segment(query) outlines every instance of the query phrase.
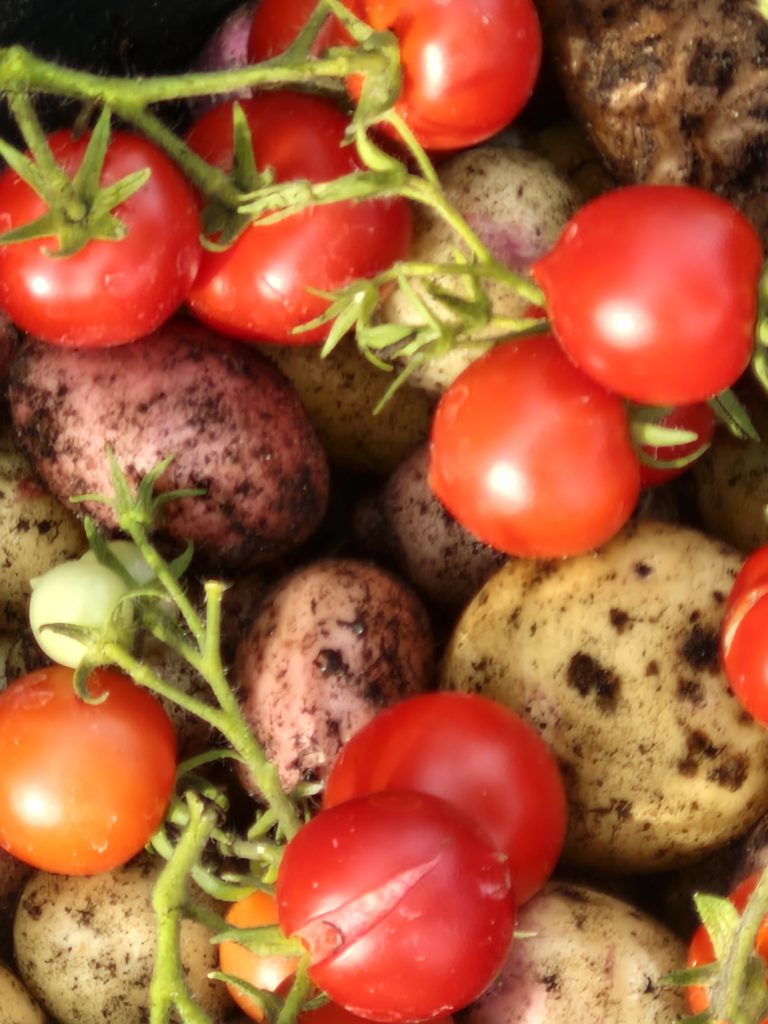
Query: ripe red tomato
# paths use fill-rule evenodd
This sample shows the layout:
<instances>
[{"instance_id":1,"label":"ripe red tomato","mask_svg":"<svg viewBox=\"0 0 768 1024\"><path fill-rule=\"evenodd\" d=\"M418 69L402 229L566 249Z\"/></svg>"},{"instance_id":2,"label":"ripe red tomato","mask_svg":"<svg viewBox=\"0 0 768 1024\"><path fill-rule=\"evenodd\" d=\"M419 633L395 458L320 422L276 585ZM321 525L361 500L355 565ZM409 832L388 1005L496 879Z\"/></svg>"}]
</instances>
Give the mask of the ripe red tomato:
<instances>
[{"instance_id":1,"label":"ripe red tomato","mask_svg":"<svg viewBox=\"0 0 768 1024\"><path fill-rule=\"evenodd\" d=\"M744 708L759 722L768 725L768 592L768 546L763 546L748 557L737 577L729 595L721 629L721 661L732 690Z\"/></svg>"},{"instance_id":2,"label":"ripe red tomato","mask_svg":"<svg viewBox=\"0 0 768 1024\"><path fill-rule=\"evenodd\" d=\"M477 825L447 802L427 794L392 791L361 797L320 812L287 845L279 870L276 889L281 927L286 934L300 936L311 954L310 978L334 1001L354 1013L373 1020L397 1022L430 1019L450 1013L474 1000L498 974L512 939L515 913L508 864Z\"/></svg>"},{"instance_id":3,"label":"ripe red tomato","mask_svg":"<svg viewBox=\"0 0 768 1024\"><path fill-rule=\"evenodd\" d=\"M132 172L147 168L152 172L146 183L113 211L128 230L121 241L91 241L80 251L67 257L56 257L58 243L50 237L0 246L0 306L20 328L45 341L72 347L109 346L129 342L150 333L175 312L184 300L198 270L201 253L199 212L193 189L173 163L149 141L127 132L113 132L103 167L101 183L108 186ZM9 168L0 176L0 229L6 231L26 224L46 213L46 203ZM76 137L67 129L53 133L48 139L54 156L71 177L81 165L89 134Z\"/></svg>"},{"instance_id":4,"label":"ripe red tomato","mask_svg":"<svg viewBox=\"0 0 768 1024\"><path fill-rule=\"evenodd\" d=\"M613 190L584 205L574 216L553 248L530 269L545 293L549 318L558 339L572 360L603 386L637 402L653 405L679 405L706 400L732 385L749 363L752 354L759 280L763 257L761 242L747 219L724 199L704 190L684 186L638 185Z\"/></svg>"},{"instance_id":5,"label":"ripe red tomato","mask_svg":"<svg viewBox=\"0 0 768 1024\"><path fill-rule=\"evenodd\" d=\"M497 133L517 117L529 99L539 74L542 50L541 28L533 0L344 0L350 10L377 30L391 30L399 39L403 87L395 107L424 147L434 150L451 150L476 144ZM295 39L315 5L311 0L260 0L249 39L249 60L257 62L282 52ZM322 28L313 52L318 52L330 45L352 42L338 24L331 18ZM362 84L359 76L352 76L347 84L354 98L359 100Z\"/></svg>"},{"instance_id":6,"label":"ripe red tomato","mask_svg":"<svg viewBox=\"0 0 768 1024\"><path fill-rule=\"evenodd\" d=\"M643 450L650 457L661 462L667 462L691 456L710 442L715 430L717 419L708 404L702 402L686 406L677 406L659 419L659 425L688 430L696 433L698 437L694 441L663 447L644 446ZM675 468L649 465L640 462L641 482L643 487L655 486L675 478L684 472L689 466Z\"/></svg>"},{"instance_id":7,"label":"ripe red tomato","mask_svg":"<svg viewBox=\"0 0 768 1024\"><path fill-rule=\"evenodd\" d=\"M407 254L411 236L411 213L405 200L394 198L318 205L271 224L252 224L226 252L205 252L187 303L195 316L213 328L243 339L299 344L317 342L327 335L330 325L293 335L293 329L323 313L329 302L309 290L332 291L384 269ZM360 168L353 147L341 145L348 120L332 103L320 97L278 91L240 101L250 126L256 163L260 168L273 167L277 180L303 179L315 182L329 180ZM205 159L227 170L232 162L232 102L214 107L192 126L186 140Z\"/></svg>"},{"instance_id":8,"label":"ripe red tomato","mask_svg":"<svg viewBox=\"0 0 768 1024\"><path fill-rule=\"evenodd\" d=\"M176 741L172 723L155 697L115 670L99 669L90 676L89 689L94 696L108 695L100 704L85 703L74 694L72 670L56 666L33 672L8 686L0 695L0 845L18 859L46 871L76 875L96 874L122 865L143 848L163 819L175 783Z\"/></svg>"},{"instance_id":9,"label":"ripe red tomato","mask_svg":"<svg viewBox=\"0 0 768 1024\"><path fill-rule=\"evenodd\" d=\"M250 951L244 946L234 941L226 940L219 945L219 963L221 971L236 976L256 988L269 992L277 992L289 982L296 970L296 958L284 956L260 956ZM270 892L258 890L250 895L234 903L226 914L228 924L246 928L277 924L278 919L276 899ZM260 1005L241 988L233 984L227 984L228 991L239 1007L253 1020L264 1021L265 1015Z\"/></svg>"},{"instance_id":10,"label":"ripe red tomato","mask_svg":"<svg viewBox=\"0 0 768 1024\"><path fill-rule=\"evenodd\" d=\"M630 438L626 411L622 402L573 366L551 336L537 336L501 344L470 365L442 395L432 423L429 478L434 493L456 519L481 540L509 554L527 557L558 557L586 552L611 538L630 517L640 490L640 471Z\"/></svg>"},{"instance_id":11,"label":"ripe red tomato","mask_svg":"<svg viewBox=\"0 0 768 1024\"><path fill-rule=\"evenodd\" d=\"M498 847L507 855L517 904L526 901L546 882L559 857L565 836L566 804L562 781L556 761L538 733L511 710L483 697L452 692L436 692L409 698L381 712L347 742L335 762L326 783L323 806L330 807L367 793L393 789L426 792L442 797L479 822Z\"/></svg>"},{"instance_id":12,"label":"ripe red tomato","mask_svg":"<svg viewBox=\"0 0 768 1024\"><path fill-rule=\"evenodd\" d=\"M695 932L689 945L687 963L690 968L711 963L715 960L715 952L709 935L702 924ZM740 912L744 911L745 907L759 880L761 874L757 872L742 881L728 897ZM704 985L691 985L686 988L686 1000L691 1014L705 1013L709 1006L709 993ZM758 932L755 943L755 952L768 964L768 917L763 920ZM760 1023L768 1024L768 1016Z\"/></svg>"}]
</instances>

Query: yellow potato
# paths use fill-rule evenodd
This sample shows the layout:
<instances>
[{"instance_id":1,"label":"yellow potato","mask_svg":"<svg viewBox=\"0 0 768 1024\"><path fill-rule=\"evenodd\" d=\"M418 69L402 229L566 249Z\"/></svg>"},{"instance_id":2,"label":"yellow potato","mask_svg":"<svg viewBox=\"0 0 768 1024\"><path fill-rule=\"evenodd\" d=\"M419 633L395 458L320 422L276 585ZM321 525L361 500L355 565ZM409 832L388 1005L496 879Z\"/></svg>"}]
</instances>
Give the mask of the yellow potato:
<instances>
[{"instance_id":1,"label":"yellow potato","mask_svg":"<svg viewBox=\"0 0 768 1024\"><path fill-rule=\"evenodd\" d=\"M718 664L718 633L724 601L742 560L736 552L700 533L679 526L645 521L635 523L599 552L557 562L510 561L491 578L464 611L450 640L442 669L443 687L482 693L512 707L535 725L553 750L561 765L569 804L569 822L564 857L573 866L615 872L644 872L684 865L744 832L768 808L768 731L754 723L736 701Z\"/></svg>"}]
</instances>

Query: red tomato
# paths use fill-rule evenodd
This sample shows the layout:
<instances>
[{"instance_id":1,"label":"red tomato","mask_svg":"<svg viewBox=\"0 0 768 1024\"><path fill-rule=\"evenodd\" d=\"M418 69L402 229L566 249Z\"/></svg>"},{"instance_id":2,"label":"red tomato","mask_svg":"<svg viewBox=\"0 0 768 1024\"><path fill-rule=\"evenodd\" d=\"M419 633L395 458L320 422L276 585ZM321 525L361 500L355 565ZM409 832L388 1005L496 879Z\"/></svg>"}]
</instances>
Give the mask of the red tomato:
<instances>
[{"instance_id":1,"label":"red tomato","mask_svg":"<svg viewBox=\"0 0 768 1024\"><path fill-rule=\"evenodd\" d=\"M354 1013L372 1020L397 1022L430 1019L450 1013L474 1000L498 974L512 939L515 915L508 866L487 836L476 825L448 803L432 795L391 791L365 796L320 812L288 843L280 866L276 887L280 924L286 934L299 935L311 954L310 978L334 1001Z\"/></svg>"},{"instance_id":2,"label":"red tomato","mask_svg":"<svg viewBox=\"0 0 768 1024\"><path fill-rule=\"evenodd\" d=\"M688 966L693 967L711 963L715 960L715 952L709 935L703 925L697 929L690 943L688 953ZM743 911L761 876L759 872L743 880L728 897L740 912ZM686 1000L691 1014L705 1013L709 1006L709 996L706 986L692 985L686 989ZM768 963L768 916L762 922L755 941L755 952ZM763 1019L762 1024L768 1024L768 1017Z\"/></svg>"},{"instance_id":3,"label":"red tomato","mask_svg":"<svg viewBox=\"0 0 768 1024\"><path fill-rule=\"evenodd\" d=\"M394 789L427 792L448 800L480 823L499 849L507 855L518 905L531 897L546 881L558 860L565 836L566 806L562 779L553 756L539 734L510 709L480 696L442 691L413 697L381 712L347 742L333 766L326 783L323 806L327 808L368 793Z\"/></svg>"},{"instance_id":4,"label":"red tomato","mask_svg":"<svg viewBox=\"0 0 768 1024\"><path fill-rule=\"evenodd\" d=\"M173 725L160 704L152 695L115 670L99 669L90 676L89 689L94 696L108 695L100 704L90 704L79 699L73 689L73 670L56 666L34 672L11 684L0 696L0 845L18 859L46 871L76 875L96 874L120 866L141 850L162 822L175 783L176 743Z\"/></svg>"},{"instance_id":5,"label":"red tomato","mask_svg":"<svg viewBox=\"0 0 768 1024\"><path fill-rule=\"evenodd\" d=\"M113 211L128 230L121 241L91 241L81 251L66 257L56 257L58 243L50 237L0 246L0 306L20 328L45 341L72 347L109 346L129 342L150 333L173 314L184 300L198 270L201 252L199 214L194 192L176 166L149 141L126 132L113 132L101 175L102 185L110 185L128 174L148 167L152 173L146 183ZM46 203L11 170L7 168L0 177L0 228L4 231L29 223L46 212ZM79 167L89 138L87 133L76 138L67 129L53 133L49 139L54 156L71 177Z\"/></svg>"},{"instance_id":6,"label":"red tomato","mask_svg":"<svg viewBox=\"0 0 768 1024\"><path fill-rule=\"evenodd\" d=\"M732 385L748 365L752 354L759 281L763 257L760 239L746 218L725 200L709 192L686 186L636 185L608 192L582 207L571 220L555 246L530 269L546 295L548 315L557 338L573 361L603 386L637 402L652 405L679 405L706 400Z\"/></svg>"},{"instance_id":7,"label":"red tomato","mask_svg":"<svg viewBox=\"0 0 768 1024\"><path fill-rule=\"evenodd\" d=\"M466 148L491 137L517 117L531 96L540 68L542 48L541 29L533 0L356 0L347 4L376 30L390 29L399 39L403 81L395 108L424 147L435 150ZM359 77L349 80L350 93L358 99L362 83Z\"/></svg>"},{"instance_id":8,"label":"red tomato","mask_svg":"<svg viewBox=\"0 0 768 1024\"><path fill-rule=\"evenodd\" d=\"M677 406L659 419L659 425L694 431L698 436L694 441L663 447L644 446L644 450L648 456L658 461L666 462L688 457L711 441L717 421L715 414L705 402L686 406ZM684 472L688 467L669 468L648 465L640 462L641 482L643 487L655 486L675 478Z\"/></svg>"},{"instance_id":9,"label":"red tomato","mask_svg":"<svg viewBox=\"0 0 768 1024\"><path fill-rule=\"evenodd\" d=\"M640 490L640 468L630 440L627 416L623 403L581 372L567 358L551 336L536 336L499 345L469 366L448 388L438 404L432 426L429 478L434 493L456 519L481 540L509 554L528 557L558 557L586 552L611 538L630 517Z\"/></svg>"},{"instance_id":10,"label":"red tomato","mask_svg":"<svg viewBox=\"0 0 768 1024\"><path fill-rule=\"evenodd\" d=\"M219 947L219 963L221 971L238 977L256 988L269 992L277 992L289 982L295 972L296 958L284 956L259 956L235 941L223 941ZM227 923L246 928L277 924L278 917L276 901L272 893L257 890L250 895L234 903L226 915ZM263 1010L255 1000L235 984L227 984L230 994L239 1007L253 1020L263 1021L265 1017Z\"/></svg>"},{"instance_id":11,"label":"red tomato","mask_svg":"<svg viewBox=\"0 0 768 1024\"><path fill-rule=\"evenodd\" d=\"M327 1002L317 1009L303 1012L298 1017L299 1024L357 1024L366 1019L354 1014L333 1002ZM454 1024L454 1018L450 1016L445 1016L432 1021L431 1024Z\"/></svg>"},{"instance_id":12,"label":"red tomato","mask_svg":"<svg viewBox=\"0 0 768 1024\"><path fill-rule=\"evenodd\" d=\"M721 661L732 690L744 708L759 722L768 725L768 592L768 546L764 546L748 557L735 581L728 598L721 630Z\"/></svg>"},{"instance_id":13,"label":"red tomato","mask_svg":"<svg viewBox=\"0 0 768 1024\"><path fill-rule=\"evenodd\" d=\"M193 314L213 328L244 339L300 344L316 342L328 334L329 326L293 335L292 330L322 313L329 303L309 289L334 291L358 278L371 276L407 254L411 236L410 209L405 201L397 198L318 205L269 225L252 224L226 252L205 252L188 301ZM298 178L318 183L356 170L360 165L353 148L341 145L348 120L330 101L314 96L274 91L241 102L251 130L256 162L260 168L273 167L278 181ZM232 160L232 103L216 106L193 125L187 137L188 144L206 159L227 170Z\"/></svg>"}]
</instances>

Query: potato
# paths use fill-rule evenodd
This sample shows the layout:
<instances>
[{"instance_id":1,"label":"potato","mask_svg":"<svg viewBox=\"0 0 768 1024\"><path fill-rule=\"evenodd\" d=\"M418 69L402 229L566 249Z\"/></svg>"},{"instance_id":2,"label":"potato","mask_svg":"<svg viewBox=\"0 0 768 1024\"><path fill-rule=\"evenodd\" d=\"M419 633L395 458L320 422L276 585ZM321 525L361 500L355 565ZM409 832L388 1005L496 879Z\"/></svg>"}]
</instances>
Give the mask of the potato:
<instances>
[{"instance_id":1,"label":"potato","mask_svg":"<svg viewBox=\"0 0 768 1024\"><path fill-rule=\"evenodd\" d=\"M377 414L373 413L391 382L391 376L377 368L360 354L351 338L346 338L323 359L316 346L261 346L261 351L285 373L298 393L332 462L348 469L381 475L385 475L418 444L427 438L432 405L422 391L403 385Z\"/></svg>"},{"instance_id":2,"label":"potato","mask_svg":"<svg viewBox=\"0 0 768 1024\"><path fill-rule=\"evenodd\" d=\"M0 964L0 1024L44 1024L45 1018L43 1011L35 1003L18 978L6 967Z\"/></svg>"},{"instance_id":3,"label":"potato","mask_svg":"<svg viewBox=\"0 0 768 1024\"><path fill-rule=\"evenodd\" d=\"M35 469L62 501L77 493L112 493L106 450L109 445L132 484L169 456L174 460L159 480L159 490L202 487L205 496L181 499L165 506L164 529L175 541L193 541L214 563L243 567L273 560L302 542L315 530L327 506L328 472L326 457L295 391L279 371L251 347L219 337L188 321L176 320L141 341L111 349L72 350L30 341L22 346L12 368L10 396L13 421ZM108 529L116 524L111 508L91 500L81 507Z\"/></svg>"},{"instance_id":4,"label":"potato","mask_svg":"<svg viewBox=\"0 0 768 1024\"><path fill-rule=\"evenodd\" d=\"M427 477L429 453L427 445L421 445L395 469L379 493L359 504L355 525L360 542L374 552L384 552L392 559L398 570L424 596L441 605L460 607L468 601L491 574L505 561L507 556L479 541L450 516L431 491Z\"/></svg>"},{"instance_id":5,"label":"potato","mask_svg":"<svg viewBox=\"0 0 768 1024\"><path fill-rule=\"evenodd\" d=\"M573 1021L599 1021L605 1024L669 1024L684 1015L685 1005L681 992L660 986L660 977L685 965L685 946L668 929L621 900L584 886L567 883L551 883L520 909L517 930L532 934L515 942L497 983L466 1012L466 1024L569 1024Z\"/></svg>"},{"instance_id":6,"label":"potato","mask_svg":"<svg viewBox=\"0 0 768 1024\"><path fill-rule=\"evenodd\" d=\"M323 782L343 743L381 708L402 697L425 690L432 682L433 650L429 620L423 606L404 583L375 565L353 559L323 559L296 570L277 584L267 597L237 650L233 678L247 719L263 745L267 756L277 764L283 785L290 789L304 778ZM255 791L255 781L242 773L247 789Z\"/></svg>"},{"instance_id":7,"label":"potato","mask_svg":"<svg viewBox=\"0 0 768 1024\"><path fill-rule=\"evenodd\" d=\"M768 808L768 732L753 722L732 695L718 662L718 633L725 599L742 560L736 552L696 531L671 524L639 520L596 553L557 562L509 561L488 581L461 616L448 646L441 674L443 686L482 693L509 705L537 726L561 763L569 804L569 822L564 859L589 871L642 872L684 865L742 833Z\"/></svg>"},{"instance_id":8,"label":"potato","mask_svg":"<svg viewBox=\"0 0 768 1024\"><path fill-rule=\"evenodd\" d=\"M119 870L90 877L77 877L36 873L28 881L22 893L15 919L14 936L16 962L22 981L59 1024L144 1024L148 1018L149 987L153 968L155 941L155 919L151 904L151 891L158 874L158 866L144 857ZM232 1003L223 984L207 979L208 972L216 969L216 951L204 926L185 920L181 930L181 947L187 983L201 1007L218 1020Z\"/></svg>"},{"instance_id":9,"label":"potato","mask_svg":"<svg viewBox=\"0 0 768 1024\"><path fill-rule=\"evenodd\" d=\"M84 531L72 512L40 485L28 461L20 451L8 429L0 429L0 629L14 629L27 622L27 611L31 590L30 580L46 571L58 563L81 554L86 546Z\"/></svg>"},{"instance_id":10,"label":"potato","mask_svg":"<svg viewBox=\"0 0 768 1024\"><path fill-rule=\"evenodd\" d=\"M521 272L551 247L580 201L576 191L543 157L518 148L487 145L468 150L440 164L439 177L446 195L498 260L509 267ZM439 394L474 359L488 348L481 328L475 343L457 346L444 355L427 360L410 375L409 382ZM457 239L444 220L426 208L417 207L414 219L414 236L410 256L412 260L439 263L452 262ZM528 303L506 285L490 283L487 290L495 313L500 316L518 318L524 316ZM424 319L402 289L396 289L384 300L382 312L384 319L398 323L419 323ZM453 278L439 276L429 282L467 298L466 289ZM422 287L414 283L416 293L430 308L435 306ZM446 317L447 311L441 307L441 316Z\"/></svg>"},{"instance_id":11,"label":"potato","mask_svg":"<svg viewBox=\"0 0 768 1024\"><path fill-rule=\"evenodd\" d=\"M768 144L768 127L765 116L768 93L768 24L753 2L725 3L720 0L647 4L626 0L539 0L538 5L546 38L570 104L612 172L623 182L688 183L722 193L742 209L758 228L764 240L768 237L768 173L763 155Z\"/></svg>"}]
</instances>

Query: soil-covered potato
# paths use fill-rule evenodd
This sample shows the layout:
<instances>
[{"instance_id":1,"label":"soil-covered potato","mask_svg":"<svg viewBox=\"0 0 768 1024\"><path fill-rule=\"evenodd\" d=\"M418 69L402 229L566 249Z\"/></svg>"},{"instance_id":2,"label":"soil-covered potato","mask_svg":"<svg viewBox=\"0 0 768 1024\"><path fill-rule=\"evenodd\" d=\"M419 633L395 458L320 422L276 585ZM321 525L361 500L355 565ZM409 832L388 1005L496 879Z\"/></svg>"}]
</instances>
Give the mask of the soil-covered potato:
<instances>
[{"instance_id":1,"label":"soil-covered potato","mask_svg":"<svg viewBox=\"0 0 768 1024\"><path fill-rule=\"evenodd\" d=\"M29 879L22 892L15 918L14 933L15 956L19 974L31 993L59 1024L144 1024L148 1020L149 990L155 955L155 918L151 901L152 889L158 875L158 866L144 858L116 871L88 877L77 877L37 873ZM181 931L181 947L187 983L199 1005L218 1021L232 1004L224 986L206 976L216 968L216 947L210 943L210 933L200 924L184 920Z\"/></svg>"},{"instance_id":2,"label":"soil-covered potato","mask_svg":"<svg viewBox=\"0 0 768 1024\"><path fill-rule=\"evenodd\" d=\"M647 3L625 0L538 0L545 36L571 106L617 179L627 182L688 183L720 192L740 207L755 224L764 239L768 236L768 115L768 22L759 14L756 3L727 0L699 0L695 3Z\"/></svg>"},{"instance_id":3,"label":"soil-covered potato","mask_svg":"<svg viewBox=\"0 0 768 1024\"><path fill-rule=\"evenodd\" d=\"M33 1000L20 980L6 967L0 964L0 1024L44 1024L45 1016L42 1010Z\"/></svg>"},{"instance_id":4,"label":"soil-covered potato","mask_svg":"<svg viewBox=\"0 0 768 1024\"><path fill-rule=\"evenodd\" d=\"M358 352L351 338L346 338L323 359L317 346L261 346L261 351L286 374L304 404L331 462L351 470L384 476L417 445L425 440L429 431L431 404L424 392L407 385L401 386L378 412L374 412L390 384L392 376L377 368Z\"/></svg>"},{"instance_id":5,"label":"soil-covered potato","mask_svg":"<svg viewBox=\"0 0 768 1024\"><path fill-rule=\"evenodd\" d=\"M86 546L84 531L73 512L41 485L27 459L20 451L8 429L0 429L0 629L14 629L25 623L31 590L31 580L57 564L82 553Z\"/></svg>"},{"instance_id":6,"label":"soil-covered potato","mask_svg":"<svg viewBox=\"0 0 768 1024\"><path fill-rule=\"evenodd\" d=\"M587 871L644 872L679 866L700 857L746 830L768 807L768 732L750 719L732 695L718 662L718 633L725 599L742 560L736 552L696 531L671 524L636 521L598 552L560 561L510 560L485 584L461 616L449 644L442 670L442 684L459 690L478 692L510 705L538 728L560 761L570 806L564 860Z\"/></svg>"},{"instance_id":7,"label":"soil-covered potato","mask_svg":"<svg viewBox=\"0 0 768 1024\"><path fill-rule=\"evenodd\" d=\"M169 322L153 334L132 344L104 349L75 350L29 341L22 346L13 364L10 397L13 420L23 448L51 491L64 501L76 494L111 494L113 490L107 453L109 447L132 485L166 458L173 460L157 482L156 490L202 489L202 496L188 497L164 505L163 529L179 543L191 542L214 563L242 568L275 560L307 539L318 526L328 502L328 469L325 453L293 387L283 374L250 346L238 344L181 319ZM80 506L107 529L116 526L113 509L95 500Z\"/></svg>"},{"instance_id":8,"label":"soil-covered potato","mask_svg":"<svg viewBox=\"0 0 768 1024\"><path fill-rule=\"evenodd\" d=\"M499 978L466 1015L467 1024L568 1024L579 1020L612 1024L670 1024L684 1015L685 1005L680 991L661 986L660 978L683 964L685 951L683 943L666 928L624 901L585 886L566 883L551 883L520 909L517 930L530 935L515 941Z\"/></svg>"}]
</instances>

